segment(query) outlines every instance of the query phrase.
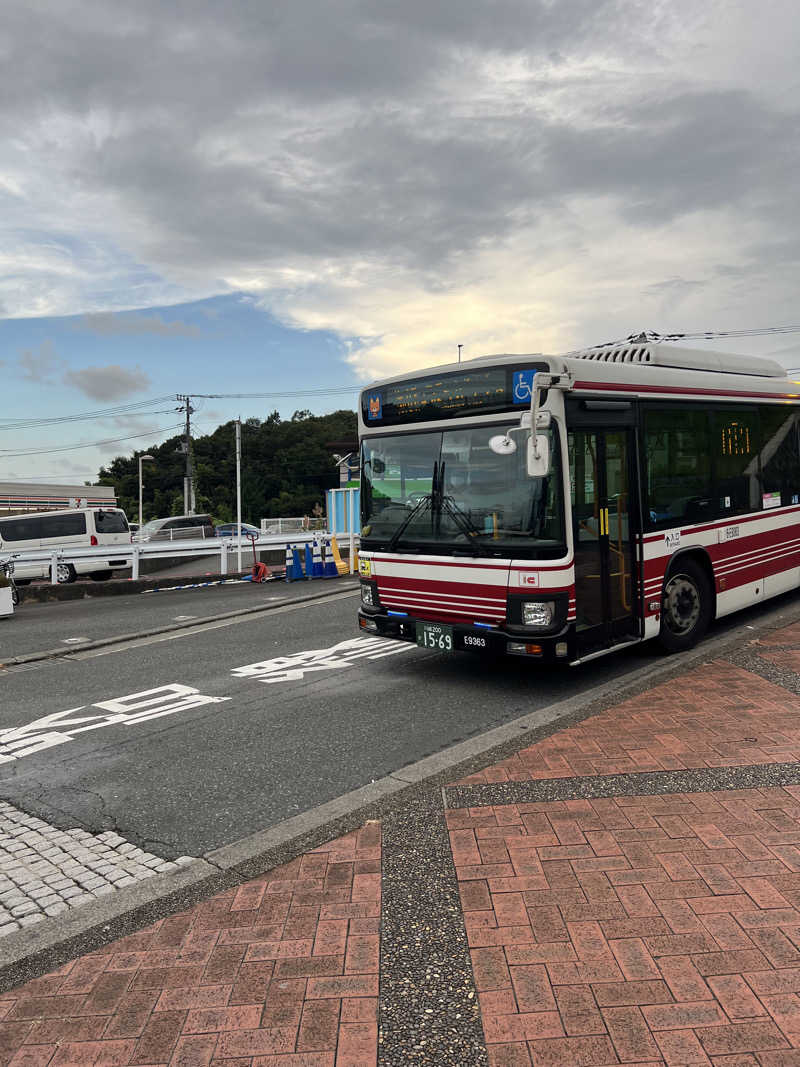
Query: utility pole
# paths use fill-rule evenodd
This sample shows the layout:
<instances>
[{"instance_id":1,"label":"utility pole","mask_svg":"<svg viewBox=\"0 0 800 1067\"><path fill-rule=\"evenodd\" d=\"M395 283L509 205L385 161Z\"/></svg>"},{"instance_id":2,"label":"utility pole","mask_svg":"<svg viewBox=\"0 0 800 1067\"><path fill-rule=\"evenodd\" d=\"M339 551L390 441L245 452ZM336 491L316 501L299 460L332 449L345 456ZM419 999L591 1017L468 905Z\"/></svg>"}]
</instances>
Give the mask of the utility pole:
<instances>
[{"instance_id":1,"label":"utility pole","mask_svg":"<svg viewBox=\"0 0 800 1067\"><path fill-rule=\"evenodd\" d=\"M181 404L180 410L185 410L185 433L184 448L186 463L184 483L184 515L190 515L195 513L195 496L193 478L191 443L191 433L190 418L195 410L192 406L190 396L178 394L176 398Z\"/></svg>"},{"instance_id":2,"label":"utility pole","mask_svg":"<svg viewBox=\"0 0 800 1067\"><path fill-rule=\"evenodd\" d=\"M463 347L463 344L459 344L457 345L458 349L458 361L460 364L461 360L461 351Z\"/></svg>"}]
</instances>

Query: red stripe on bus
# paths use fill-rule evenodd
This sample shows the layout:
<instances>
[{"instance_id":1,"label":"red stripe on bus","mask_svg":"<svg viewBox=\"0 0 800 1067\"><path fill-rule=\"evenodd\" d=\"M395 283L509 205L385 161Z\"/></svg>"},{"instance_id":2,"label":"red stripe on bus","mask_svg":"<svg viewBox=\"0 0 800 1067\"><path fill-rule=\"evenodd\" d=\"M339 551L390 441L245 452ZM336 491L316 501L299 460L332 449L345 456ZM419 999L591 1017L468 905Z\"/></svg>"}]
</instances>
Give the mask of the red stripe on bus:
<instances>
[{"instance_id":1,"label":"red stripe on bus","mask_svg":"<svg viewBox=\"0 0 800 1067\"><path fill-rule=\"evenodd\" d=\"M775 393L712 389L708 388L692 388L673 386L662 386L632 385L598 382L576 381L573 386L574 390L595 391L608 391L674 395L679 396L713 396L743 398L761 398L781 400L800 399L800 393Z\"/></svg>"}]
</instances>

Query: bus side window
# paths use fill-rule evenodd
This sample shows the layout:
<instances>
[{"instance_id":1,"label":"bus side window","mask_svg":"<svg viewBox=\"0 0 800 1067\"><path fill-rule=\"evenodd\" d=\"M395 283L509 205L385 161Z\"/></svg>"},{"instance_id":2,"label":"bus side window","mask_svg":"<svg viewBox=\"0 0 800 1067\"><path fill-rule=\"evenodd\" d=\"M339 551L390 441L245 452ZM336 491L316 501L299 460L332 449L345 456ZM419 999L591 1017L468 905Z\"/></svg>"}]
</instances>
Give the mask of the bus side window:
<instances>
[{"instance_id":1,"label":"bus side window","mask_svg":"<svg viewBox=\"0 0 800 1067\"><path fill-rule=\"evenodd\" d=\"M780 494L780 504L784 506L800 503L800 413L789 410L781 406L765 406L761 407L761 425L762 429L760 455L762 487L763 496L771 505L774 494Z\"/></svg>"},{"instance_id":2,"label":"bus side window","mask_svg":"<svg viewBox=\"0 0 800 1067\"><path fill-rule=\"evenodd\" d=\"M645 512L651 527L663 528L678 525L685 520L700 521L714 513L712 488L710 436L708 416L705 410L684 409L672 408L651 408L645 411L644 434L644 448L647 468L646 477L647 502Z\"/></svg>"},{"instance_id":3,"label":"bus side window","mask_svg":"<svg viewBox=\"0 0 800 1067\"><path fill-rule=\"evenodd\" d=\"M712 414L712 433L714 465L714 514L722 516L761 509L758 452L759 454L760 424L758 410L754 408L741 409L727 407L714 410Z\"/></svg>"}]
</instances>

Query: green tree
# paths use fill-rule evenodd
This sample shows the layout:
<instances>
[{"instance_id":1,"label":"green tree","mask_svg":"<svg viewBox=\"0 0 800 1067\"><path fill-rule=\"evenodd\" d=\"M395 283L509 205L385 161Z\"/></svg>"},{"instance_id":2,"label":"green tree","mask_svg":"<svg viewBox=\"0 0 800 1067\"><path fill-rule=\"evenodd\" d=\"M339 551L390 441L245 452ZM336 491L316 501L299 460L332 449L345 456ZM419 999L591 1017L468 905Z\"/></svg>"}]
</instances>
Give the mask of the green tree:
<instances>
[{"instance_id":1,"label":"green tree","mask_svg":"<svg viewBox=\"0 0 800 1067\"><path fill-rule=\"evenodd\" d=\"M249 417L242 426L242 519L257 524L261 518L312 514L315 505L325 506L325 489L338 487L340 477L327 442L357 439L356 412L341 410L328 415L316 416L307 411L296 411L290 420L284 420L274 411L263 420ZM193 439L193 454L197 511L211 513L217 521L233 521L236 512L235 425L232 421L219 426L213 433ZM175 435L159 446L146 449L155 461L144 464L143 520L183 513L184 456L179 450L183 438ZM138 519L138 458L142 450L130 456L119 456L99 472L98 484L114 486L119 503L131 519Z\"/></svg>"}]
</instances>

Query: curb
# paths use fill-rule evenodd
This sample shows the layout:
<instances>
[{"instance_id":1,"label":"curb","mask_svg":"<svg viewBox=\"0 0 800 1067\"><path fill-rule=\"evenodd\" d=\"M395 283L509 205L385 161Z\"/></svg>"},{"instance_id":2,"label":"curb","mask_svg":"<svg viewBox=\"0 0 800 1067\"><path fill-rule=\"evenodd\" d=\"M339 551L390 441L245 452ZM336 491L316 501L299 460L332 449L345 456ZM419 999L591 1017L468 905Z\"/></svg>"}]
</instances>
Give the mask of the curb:
<instances>
[{"instance_id":1,"label":"curb","mask_svg":"<svg viewBox=\"0 0 800 1067\"><path fill-rule=\"evenodd\" d=\"M201 627L211 623L233 618L269 612L290 605L325 599L342 594L341 586L300 597L283 599L269 604L249 607L207 616L203 618L151 628L146 630L103 638L81 644L77 647L57 648L12 657L0 663L0 668L49 659L60 658L93 649L100 648L176 631ZM355 582L347 583L347 590L356 593Z\"/></svg>"},{"instance_id":2,"label":"curb","mask_svg":"<svg viewBox=\"0 0 800 1067\"><path fill-rule=\"evenodd\" d=\"M662 666L643 666L590 692L568 698L452 746L299 815L204 854L177 873L161 874L114 894L113 900L101 900L85 914L83 908L45 924L48 929L40 931L37 926L11 934L2 939L4 961L0 969L0 993L57 967L68 960L232 886L289 861L324 842L359 827L369 819L379 819L422 788L443 790L457 777L462 777L550 734L624 700L635 693L678 677L698 664L742 646L742 628L750 627L749 643L764 632L800 620L800 605L781 605L753 624L745 621L728 633L707 639L691 652L666 660Z\"/></svg>"},{"instance_id":3,"label":"curb","mask_svg":"<svg viewBox=\"0 0 800 1067\"><path fill-rule=\"evenodd\" d=\"M211 580L221 580L240 581L249 571L233 571L225 575L219 575L171 576L165 575L160 577L132 579L118 579L105 582L78 582L66 585L36 585L19 587L21 603L44 604L68 601L100 599L139 594L160 589L177 588L179 583L194 582L207 582ZM272 580L280 580L277 576Z\"/></svg>"}]
</instances>

